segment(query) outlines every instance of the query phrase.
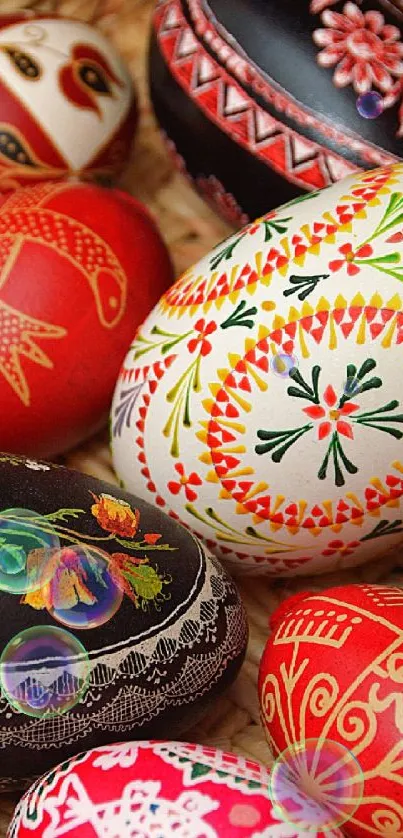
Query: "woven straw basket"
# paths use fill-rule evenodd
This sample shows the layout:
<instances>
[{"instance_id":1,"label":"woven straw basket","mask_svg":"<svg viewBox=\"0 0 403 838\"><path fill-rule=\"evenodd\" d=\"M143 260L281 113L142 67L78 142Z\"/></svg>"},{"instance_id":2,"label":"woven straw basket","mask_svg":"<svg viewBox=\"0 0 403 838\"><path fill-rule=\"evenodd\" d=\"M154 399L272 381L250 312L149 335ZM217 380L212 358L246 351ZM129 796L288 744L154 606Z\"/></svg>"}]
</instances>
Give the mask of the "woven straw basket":
<instances>
[{"instance_id":1,"label":"woven straw basket","mask_svg":"<svg viewBox=\"0 0 403 838\"><path fill-rule=\"evenodd\" d=\"M98 26L114 43L128 63L140 94L141 110L140 130L136 141L132 162L122 182L123 187L145 203L154 215L171 252L177 275L212 248L230 232L230 228L215 216L197 196L182 176L174 172L163 147L147 96L146 73L146 58L149 28L154 0L0 0L0 10L6 12L29 8L39 11L54 12L88 21ZM218 701L201 724L186 735L189 740L224 748L269 764L272 760L259 720L257 682L259 662L268 633L268 616L285 596L306 588L318 590L331 585L356 581L403 581L403 559L395 554L387 557L381 562L351 571L308 579L259 581L250 580L240 583L241 592L249 615L250 639L246 660L237 681L228 693ZM63 464L113 483L117 482L112 469L107 437L106 432L59 459ZM17 800L16 796L0 796L0 836L5 836L11 813Z\"/></svg>"}]
</instances>

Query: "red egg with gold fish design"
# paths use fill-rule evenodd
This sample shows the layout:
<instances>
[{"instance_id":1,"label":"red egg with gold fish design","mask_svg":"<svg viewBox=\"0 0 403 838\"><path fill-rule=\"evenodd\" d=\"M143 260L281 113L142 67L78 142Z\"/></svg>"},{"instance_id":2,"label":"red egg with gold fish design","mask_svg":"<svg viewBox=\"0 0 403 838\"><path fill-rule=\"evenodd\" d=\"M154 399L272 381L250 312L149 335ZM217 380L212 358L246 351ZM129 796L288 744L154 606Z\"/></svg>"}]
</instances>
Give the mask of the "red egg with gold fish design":
<instances>
[{"instance_id":1,"label":"red egg with gold fish design","mask_svg":"<svg viewBox=\"0 0 403 838\"><path fill-rule=\"evenodd\" d=\"M0 400L2 407L0 422L0 446L3 450L48 456L69 448L99 428L105 420L117 375L134 328L142 321L172 279L172 269L168 253L151 218L141 204L126 194L87 184L57 184L48 183L19 190L0 199Z\"/></svg>"}]
</instances>

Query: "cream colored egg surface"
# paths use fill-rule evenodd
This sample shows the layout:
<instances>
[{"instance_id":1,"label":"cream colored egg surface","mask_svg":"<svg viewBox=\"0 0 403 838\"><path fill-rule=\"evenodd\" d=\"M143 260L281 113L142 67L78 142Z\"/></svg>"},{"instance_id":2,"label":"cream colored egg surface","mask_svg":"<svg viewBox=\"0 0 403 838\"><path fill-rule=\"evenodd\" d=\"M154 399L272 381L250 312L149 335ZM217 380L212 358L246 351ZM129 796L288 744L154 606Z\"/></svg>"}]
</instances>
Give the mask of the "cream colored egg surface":
<instances>
[{"instance_id":1,"label":"cream colored egg surface","mask_svg":"<svg viewBox=\"0 0 403 838\"><path fill-rule=\"evenodd\" d=\"M267 215L220 245L184 275L167 292L137 334L124 362L114 397L111 426L114 463L124 485L177 516L235 568L247 573L308 574L357 565L380 555L403 538L401 502L403 491L403 389L402 366L403 316L403 168L402 164L355 176Z\"/></svg>"}]
</instances>

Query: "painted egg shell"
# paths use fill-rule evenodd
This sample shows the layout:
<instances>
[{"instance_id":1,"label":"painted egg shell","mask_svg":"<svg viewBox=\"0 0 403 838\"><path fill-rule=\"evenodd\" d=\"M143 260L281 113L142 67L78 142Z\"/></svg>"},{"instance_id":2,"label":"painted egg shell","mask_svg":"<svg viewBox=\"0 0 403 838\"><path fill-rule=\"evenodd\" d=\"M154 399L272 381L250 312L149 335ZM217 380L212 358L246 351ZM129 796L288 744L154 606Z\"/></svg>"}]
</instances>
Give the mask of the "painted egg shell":
<instances>
[{"instance_id":1,"label":"painted egg shell","mask_svg":"<svg viewBox=\"0 0 403 838\"><path fill-rule=\"evenodd\" d=\"M281 207L218 246L170 288L135 337L119 377L112 410L113 455L116 469L126 486L168 508L241 572L288 574L316 573L365 563L402 539L400 506L403 489L403 386L396 372L402 359L403 321L402 304L403 250L403 166L398 166L352 177L295 205Z\"/></svg>"},{"instance_id":2,"label":"painted egg shell","mask_svg":"<svg viewBox=\"0 0 403 838\"><path fill-rule=\"evenodd\" d=\"M128 71L112 44L96 29L82 22L44 15L36 16L19 13L0 15L0 85L1 107L0 136L0 190L6 191L20 185L27 185L46 179L60 180L68 176L111 179L119 174L127 162L137 121L137 107L132 82Z\"/></svg>"},{"instance_id":3,"label":"painted egg shell","mask_svg":"<svg viewBox=\"0 0 403 838\"><path fill-rule=\"evenodd\" d=\"M122 838L134 837L175 836L179 838L299 838L307 832L281 821L269 797L269 774L263 766L251 760L202 745L165 741L123 743L100 747L71 759L37 781L18 804L7 838L36 838L55 838L61 834L75 837L118 835ZM301 813L309 813L309 801L301 795L299 802ZM338 829L326 832L328 838L342 838ZM324 834L310 827L309 834L314 837Z\"/></svg>"},{"instance_id":4,"label":"painted egg shell","mask_svg":"<svg viewBox=\"0 0 403 838\"><path fill-rule=\"evenodd\" d=\"M228 220L238 226L307 191L327 186L353 172L395 162L402 157L403 110L402 101L403 18L400 4L373 0L350 2L331 0L307 0L303 4L286 0L159 0L156 7L150 57L151 93L155 111L179 168L192 178L199 192Z\"/></svg>"},{"instance_id":5,"label":"painted egg shell","mask_svg":"<svg viewBox=\"0 0 403 838\"><path fill-rule=\"evenodd\" d=\"M305 595L306 599L291 597L273 617L273 633L268 642L260 665L259 686L262 720L275 754L312 738L323 743L329 740L354 755L362 773L363 786L354 815L342 827L351 838L368 838L372 835L397 837L403 835L403 808L402 801L403 767L401 758L403 715L402 691L403 629L403 592L402 588L373 585L348 585ZM316 781L318 795L321 788L320 769Z\"/></svg>"},{"instance_id":6,"label":"painted egg shell","mask_svg":"<svg viewBox=\"0 0 403 838\"><path fill-rule=\"evenodd\" d=\"M57 466L5 455L0 458L0 668L0 790L23 786L56 763L86 748L115 741L118 736L141 738L178 734L200 718L213 700L235 677L243 659L247 637L246 618L237 589L225 571L184 528L157 509L111 485Z\"/></svg>"},{"instance_id":7,"label":"painted egg shell","mask_svg":"<svg viewBox=\"0 0 403 838\"><path fill-rule=\"evenodd\" d=\"M102 425L107 416L117 375L134 328L146 315L172 280L172 269L168 253L153 222L144 207L125 193L86 184L63 184L47 183L19 190L0 199L0 450L39 456L51 456L74 445Z\"/></svg>"}]
</instances>

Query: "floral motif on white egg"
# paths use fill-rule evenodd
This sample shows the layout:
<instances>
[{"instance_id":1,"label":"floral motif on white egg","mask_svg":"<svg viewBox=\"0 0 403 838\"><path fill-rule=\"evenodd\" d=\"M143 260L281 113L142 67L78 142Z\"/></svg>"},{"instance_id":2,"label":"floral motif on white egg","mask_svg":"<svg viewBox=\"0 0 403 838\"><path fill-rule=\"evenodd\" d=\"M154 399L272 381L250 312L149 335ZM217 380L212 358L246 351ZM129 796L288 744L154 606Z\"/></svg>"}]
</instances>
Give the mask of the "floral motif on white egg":
<instances>
[{"instance_id":1,"label":"floral motif on white egg","mask_svg":"<svg viewBox=\"0 0 403 838\"><path fill-rule=\"evenodd\" d=\"M402 539L401 499L403 495L403 393L397 373L403 339L402 287L403 267L402 247L403 168L399 165L359 175L272 212L221 244L170 287L134 339L121 371L112 407L112 444L115 467L125 485L165 508L200 536L217 555L242 572L281 574L316 573L364 563Z\"/></svg>"}]
</instances>

